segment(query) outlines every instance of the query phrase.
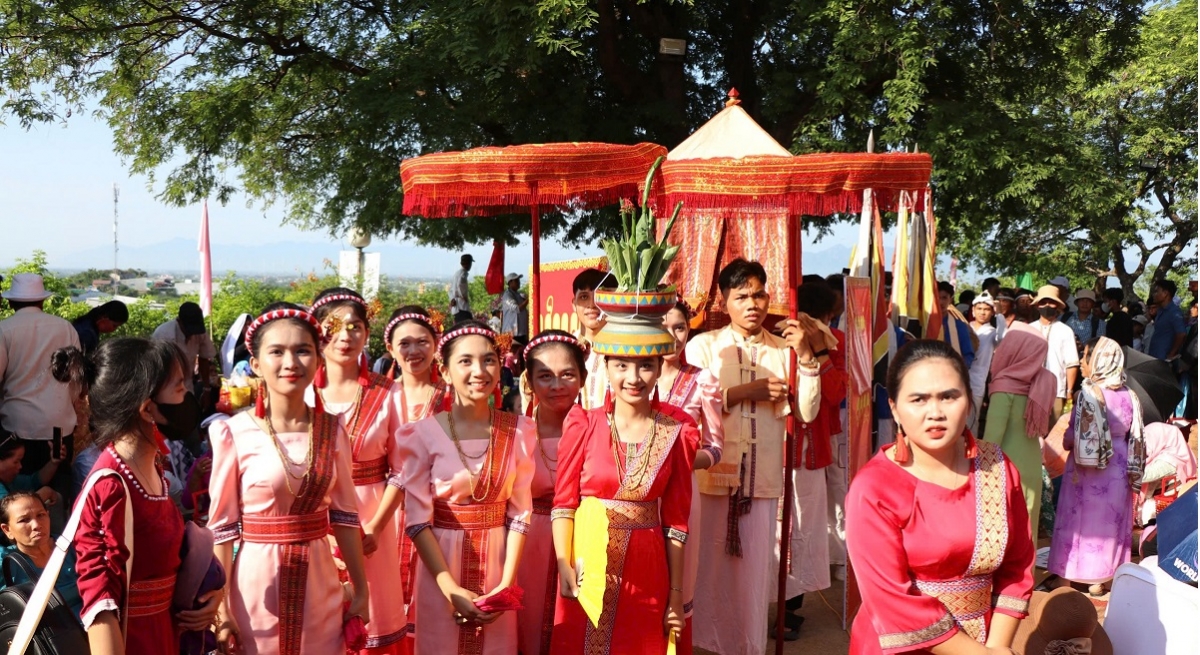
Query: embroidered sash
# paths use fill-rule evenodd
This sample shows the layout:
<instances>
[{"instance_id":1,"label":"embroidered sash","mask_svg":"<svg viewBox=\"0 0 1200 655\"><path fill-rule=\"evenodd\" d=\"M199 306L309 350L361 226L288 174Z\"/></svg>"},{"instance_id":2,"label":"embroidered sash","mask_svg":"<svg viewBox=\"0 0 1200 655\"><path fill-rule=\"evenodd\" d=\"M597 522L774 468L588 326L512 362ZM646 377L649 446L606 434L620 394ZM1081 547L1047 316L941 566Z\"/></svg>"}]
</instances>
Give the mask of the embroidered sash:
<instances>
[{"instance_id":1,"label":"embroidered sash","mask_svg":"<svg viewBox=\"0 0 1200 655\"><path fill-rule=\"evenodd\" d=\"M634 488L625 487L624 481L614 499L603 499L609 521L606 577L610 581L605 588L601 614L596 626L589 621L585 622L585 654L606 655L610 649L621 585L611 581L621 579L633 529L654 529L660 524L657 500L647 501L649 493L682 430L682 424L660 412L656 417L656 432L637 453L625 462L626 476L647 460L648 471Z\"/></svg>"},{"instance_id":2,"label":"embroidered sash","mask_svg":"<svg viewBox=\"0 0 1200 655\"><path fill-rule=\"evenodd\" d=\"M394 381L382 375L371 373L369 386L364 390L357 416L353 417L353 425L347 427L354 432L348 436L353 446L353 458L356 463L360 460L359 454L368 431L381 410L391 390Z\"/></svg>"},{"instance_id":3,"label":"embroidered sash","mask_svg":"<svg viewBox=\"0 0 1200 655\"><path fill-rule=\"evenodd\" d=\"M992 573L998 569L1004 557L1008 536L1008 526L1006 488L1007 482L1003 456L999 446L979 440L975 467L976 538L971 562L962 579L942 581L914 581L918 589L927 595L937 598L945 606L961 629L981 644L987 642L987 615L992 603Z\"/></svg>"},{"instance_id":4,"label":"embroidered sash","mask_svg":"<svg viewBox=\"0 0 1200 655\"><path fill-rule=\"evenodd\" d=\"M403 599L406 607L412 603L414 587L419 559L414 546L406 531L400 529L399 540L399 545L401 568L401 578ZM413 422L421 420L441 412L445 398L449 392L449 388L443 383L437 383L429 401L422 409L421 415L415 418ZM406 402L402 402L403 415L401 421L408 422L408 411ZM403 399L403 388L401 387L402 401ZM394 486L401 487L397 482ZM415 627L410 625L410 631Z\"/></svg>"},{"instance_id":5,"label":"embroidered sash","mask_svg":"<svg viewBox=\"0 0 1200 655\"><path fill-rule=\"evenodd\" d=\"M665 401L667 403L683 409L688 401L694 394L698 381L698 375L702 369L693 365L684 364L675 379Z\"/></svg>"},{"instance_id":6,"label":"embroidered sash","mask_svg":"<svg viewBox=\"0 0 1200 655\"><path fill-rule=\"evenodd\" d=\"M480 505L491 505L505 502L498 499L503 490L503 482L508 473L511 449L515 446L516 437L517 415L498 411L493 414L493 434L489 450L494 450L498 464L490 470L481 470L475 486L485 486L483 476L488 476L490 483L488 496L476 502ZM460 586L480 595L485 592L486 576L484 569L489 547L490 528L472 528L465 529L460 562ZM484 631L471 623L459 626L457 655L482 655L484 647Z\"/></svg>"},{"instance_id":7,"label":"embroidered sash","mask_svg":"<svg viewBox=\"0 0 1200 655\"><path fill-rule=\"evenodd\" d=\"M309 542L284 544L280 546L279 599L279 645L281 655L300 655L302 646L303 624L310 550ZM294 516L310 515L320 510L335 470L335 448L337 431L341 428L338 417L318 410L313 415L312 435L314 455L311 469L303 481L289 510L289 515Z\"/></svg>"}]
</instances>

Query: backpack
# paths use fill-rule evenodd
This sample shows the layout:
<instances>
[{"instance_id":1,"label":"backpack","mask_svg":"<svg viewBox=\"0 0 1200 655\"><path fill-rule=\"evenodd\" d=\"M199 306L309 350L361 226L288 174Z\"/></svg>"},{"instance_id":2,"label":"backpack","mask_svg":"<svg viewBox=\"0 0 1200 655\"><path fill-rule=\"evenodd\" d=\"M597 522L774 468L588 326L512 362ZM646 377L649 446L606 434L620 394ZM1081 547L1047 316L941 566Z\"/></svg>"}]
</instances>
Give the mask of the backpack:
<instances>
[{"instance_id":1,"label":"backpack","mask_svg":"<svg viewBox=\"0 0 1200 655\"><path fill-rule=\"evenodd\" d=\"M54 591L51 596L26 653L30 655L51 655L84 654L89 653L89 643L86 633L70 607L58 592ZM12 643L20 619L25 612L39 578L32 561L24 553L14 552L4 557L0 566L5 586L0 592L0 643ZM15 583L14 569L21 569L28 581Z\"/></svg>"},{"instance_id":2,"label":"backpack","mask_svg":"<svg viewBox=\"0 0 1200 655\"><path fill-rule=\"evenodd\" d=\"M56 540L54 550L41 576L31 575L32 568L25 572L32 582L8 587L0 592L0 643L8 644L8 655L85 655L90 652L89 640L82 626L54 588L65 559L66 549L71 547L80 522L88 494L99 479L111 474L121 481L125 497L125 541L129 554L125 567L127 582L133 569L133 534L134 520L128 485L118 471L106 468L95 470L90 474L61 536ZM120 613L122 634L126 633L127 613L123 607ZM9 578L8 569L10 558L6 557L2 564L5 580ZM59 608L65 608L65 616L59 612Z\"/></svg>"}]
</instances>

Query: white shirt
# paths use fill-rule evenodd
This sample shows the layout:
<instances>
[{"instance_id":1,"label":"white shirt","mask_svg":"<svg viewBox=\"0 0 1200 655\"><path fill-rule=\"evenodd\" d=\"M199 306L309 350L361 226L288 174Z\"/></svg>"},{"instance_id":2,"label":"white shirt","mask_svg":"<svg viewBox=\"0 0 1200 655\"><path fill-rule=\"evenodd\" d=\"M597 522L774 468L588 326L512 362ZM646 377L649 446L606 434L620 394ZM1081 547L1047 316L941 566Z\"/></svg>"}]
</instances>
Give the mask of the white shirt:
<instances>
[{"instance_id":1,"label":"white shirt","mask_svg":"<svg viewBox=\"0 0 1200 655\"><path fill-rule=\"evenodd\" d=\"M979 340L979 345L975 352L974 359L969 371L971 388L972 393L978 402L982 400L985 392L987 379L995 348L1002 333L994 327L986 324L978 327L972 324L971 326Z\"/></svg>"},{"instance_id":2,"label":"white shirt","mask_svg":"<svg viewBox=\"0 0 1200 655\"><path fill-rule=\"evenodd\" d=\"M469 298L469 271L464 268L460 268L452 278L451 291L450 308L452 313L471 310Z\"/></svg>"},{"instance_id":3,"label":"white shirt","mask_svg":"<svg viewBox=\"0 0 1200 655\"><path fill-rule=\"evenodd\" d=\"M70 323L61 318L47 314L36 306L19 309L12 317L0 322L0 425L23 439L48 441L52 439L54 427L62 428L64 435L70 434L77 423L69 385L58 381L53 377L50 368L53 353L61 347L80 346L78 335Z\"/></svg>"},{"instance_id":4,"label":"white shirt","mask_svg":"<svg viewBox=\"0 0 1200 655\"><path fill-rule=\"evenodd\" d=\"M1066 376L1067 369L1079 366L1079 356L1075 343L1075 336L1073 330L1067 325L1058 320L1047 325L1040 320L1033 324L1040 330L1042 335L1047 339L1049 347L1044 367L1055 376L1057 384L1057 398L1066 399L1068 395Z\"/></svg>"},{"instance_id":5,"label":"white shirt","mask_svg":"<svg viewBox=\"0 0 1200 655\"><path fill-rule=\"evenodd\" d=\"M197 360L202 357L207 360L212 360L216 355L216 349L208 334L194 335L190 337L185 336L176 319L171 319L158 326L152 334L152 339L174 342L183 352L185 360L194 368L185 377L190 378L190 374L194 372Z\"/></svg>"}]
</instances>

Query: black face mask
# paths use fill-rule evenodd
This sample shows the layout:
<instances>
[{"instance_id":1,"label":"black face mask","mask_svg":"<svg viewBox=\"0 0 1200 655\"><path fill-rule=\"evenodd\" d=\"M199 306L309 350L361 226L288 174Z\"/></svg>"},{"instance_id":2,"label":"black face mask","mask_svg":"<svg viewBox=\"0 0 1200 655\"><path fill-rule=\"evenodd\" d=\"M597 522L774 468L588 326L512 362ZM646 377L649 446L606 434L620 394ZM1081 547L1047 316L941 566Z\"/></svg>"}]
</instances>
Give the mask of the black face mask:
<instances>
[{"instance_id":1,"label":"black face mask","mask_svg":"<svg viewBox=\"0 0 1200 655\"><path fill-rule=\"evenodd\" d=\"M1038 312L1041 317L1050 320L1057 318L1058 314L1057 308L1050 306L1038 308Z\"/></svg>"},{"instance_id":2,"label":"black face mask","mask_svg":"<svg viewBox=\"0 0 1200 655\"><path fill-rule=\"evenodd\" d=\"M170 440L180 441L190 438L199 426L200 416L199 406L192 392L187 392L183 400L176 404L168 404L156 401L159 411L166 420L166 423L156 423L161 433Z\"/></svg>"}]
</instances>

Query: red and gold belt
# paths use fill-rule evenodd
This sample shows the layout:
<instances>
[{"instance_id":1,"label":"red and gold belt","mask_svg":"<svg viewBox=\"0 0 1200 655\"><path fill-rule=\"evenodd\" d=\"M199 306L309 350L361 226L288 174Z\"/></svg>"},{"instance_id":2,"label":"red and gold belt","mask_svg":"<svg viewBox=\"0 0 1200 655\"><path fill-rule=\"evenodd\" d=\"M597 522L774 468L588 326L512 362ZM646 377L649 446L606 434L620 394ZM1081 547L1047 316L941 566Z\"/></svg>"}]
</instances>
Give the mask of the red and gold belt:
<instances>
[{"instance_id":1,"label":"red and gold belt","mask_svg":"<svg viewBox=\"0 0 1200 655\"><path fill-rule=\"evenodd\" d=\"M386 481L389 471L389 465L386 457L381 457L377 459L353 463L352 475L353 481L356 486L365 486L380 483Z\"/></svg>"},{"instance_id":2,"label":"red and gold belt","mask_svg":"<svg viewBox=\"0 0 1200 655\"><path fill-rule=\"evenodd\" d=\"M324 538L329 532L330 527L328 512L317 512L303 515L265 516L243 515L242 520L242 537L246 542L279 544L302 543Z\"/></svg>"},{"instance_id":3,"label":"red and gold belt","mask_svg":"<svg viewBox=\"0 0 1200 655\"><path fill-rule=\"evenodd\" d=\"M507 502L503 501L494 503L461 505L453 504L442 501L434 501L434 509L433 526L437 528L459 530L478 530L504 526L506 519Z\"/></svg>"},{"instance_id":4,"label":"red and gold belt","mask_svg":"<svg viewBox=\"0 0 1200 655\"><path fill-rule=\"evenodd\" d=\"M135 582L130 585L128 603L128 616L132 618L152 616L169 611L174 592L176 580L175 574L164 577Z\"/></svg>"}]
</instances>

